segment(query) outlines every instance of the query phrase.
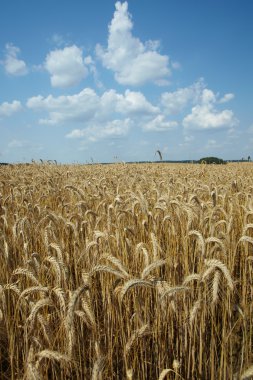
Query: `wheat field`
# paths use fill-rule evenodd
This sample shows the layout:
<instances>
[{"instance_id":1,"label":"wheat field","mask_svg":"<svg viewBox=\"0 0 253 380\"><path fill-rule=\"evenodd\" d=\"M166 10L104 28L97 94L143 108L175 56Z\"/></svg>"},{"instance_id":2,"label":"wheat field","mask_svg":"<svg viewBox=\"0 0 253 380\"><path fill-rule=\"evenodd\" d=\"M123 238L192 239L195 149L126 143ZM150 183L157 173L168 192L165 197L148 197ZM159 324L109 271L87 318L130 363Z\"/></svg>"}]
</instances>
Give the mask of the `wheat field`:
<instances>
[{"instance_id":1,"label":"wheat field","mask_svg":"<svg viewBox=\"0 0 253 380\"><path fill-rule=\"evenodd\" d=\"M13 165L0 168L0 379L90 379L94 380L111 379L141 380L196 379L250 379L253 374L253 181L253 163L218 165L162 164L67 165L35 164L29 165Z\"/></svg>"}]
</instances>

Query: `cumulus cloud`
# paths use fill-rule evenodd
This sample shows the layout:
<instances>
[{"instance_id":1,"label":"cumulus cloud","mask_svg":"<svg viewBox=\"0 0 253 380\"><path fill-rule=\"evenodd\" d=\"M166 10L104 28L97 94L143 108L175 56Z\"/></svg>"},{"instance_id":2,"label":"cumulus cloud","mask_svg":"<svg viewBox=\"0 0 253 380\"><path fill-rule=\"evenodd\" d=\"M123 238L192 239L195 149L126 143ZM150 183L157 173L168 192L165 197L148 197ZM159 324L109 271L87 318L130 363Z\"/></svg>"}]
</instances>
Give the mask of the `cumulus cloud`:
<instances>
[{"instance_id":1,"label":"cumulus cloud","mask_svg":"<svg viewBox=\"0 0 253 380\"><path fill-rule=\"evenodd\" d=\"M46 57L45 64L45 69L49 72L51 81L51 85L54 87L65 88L77 85L86 77L88 73L88 69L85 65L81 49L75 45L74 45L63 48L51 51Z\"/></svg>"},{"instance_id":2,"label":"cumulus cloud","mask_svg":"<svg viewBox=\"0 0 253 380\"><path fill-rule=\"evenodd\" d=\"M90 74L92 75L96 86L101 89L105 87L100 79L99 72L98 74L97 68L95 62L91 56L90 55L84 58L84 62L88 69Z\"/></svg>"},{"instance_id":3,"label":"cumulus cloud","mask_svg":"<svg viewBox=\"0 0 253 380\"><path fill-rule=\"evenodd\" d=\"M109 138L122 137L128 134L129 130L133 123L129 118L121 120L116 119L108 122L104 125L98 124L91 125L90 127L83 129L75 129L65 136L68 138L84 138L89 140L93 142L97 141L101 139Z\"/></svg>"},{"instance_id":4,"label":"cumulus cloud","mask_svg":"<svg viewBox=\"0 0 253 380\"><path fill-rule=\"evenodd\" d=\"M236 119L232 110L224 110L220 111L215 107L218 102L216 95L212 91L208 89L204 89L201 95L200 103L191 108L191 113L186 116L183 120L183 124L184 128L205 130L208 129L215 129L232 127L237 124L237 119Z\"/></svg>"},{"instance_id":5,"label":"cumulus cloud","mask_svg":"<svg viewBox=\"0 0 253 380\"><path fill-rule=\"evenodd\" d=\"M170 121L166 120L165 116L161 114L160 114L155 117L155 118L148 122L149 123L144 124L143 129L145 131L159 131L157 132L163 131L167 131L172 129L178 126L178 123L175 121Z\"/></svg>"},{"instance_id":6,"label":"cumulus cloud","mask_svg":"<svg viewBox=\"0 0 253 380\"><path fill-rule=\"evenodd\" d=\"M176 114L182 111L186 107L190 104L196 104L198 101L205 87L204 80L201 78L191 86L183 88L179 88L179 89L173 92L166 92L161 95L161 103L164 109L167 114Z\"/></svg>"},{"instance_id":7,"label":"cumulus cloud","mask_svg":"<svg viewBox=\"0 0 253 380\"><path fill-rule=\"evenodd\" d=\"M98 95L92 88L85 88L77 94L72 95L55 97L51 95L44 97L40 95L32 97L27 100L26 106L31 109L45 113L45 117L39 120L39 124L50 125L70 125L77 127L67 134L67 138L84 138L89 141L93 141L110 137L124 137L129 131L131 126L134 125L140 126L152 119L151 123L146 125L145 130L155 130L160 131L172 128L175 124L167 121L161 116L157 119L153 118L160 113L159 108L150 103L141 92L136 92L127 90L123 93L118 93L114 90L105 91L102 95Z\"/></svg>"},{"instance_id":8,"label":"cumulus cloud","mask_svg":"<svg viewBox=\"0 0 253 380\"><path fill-rule=\"evenodd\" d=\"M100 95L90 88L85 88L78 93L71 95L66 95L55 97L51 95L44 97L40 95L29 98L26 104L28 108L44 113L43 118L39 119L40 124L51 125L72 125L73 130L68 135L69 138L77 137L90 139L88 140L97 139L98 134L102 138L109 137L111 132L114 135L127 133L130 129L126 123L132 123L145 132L153 131L158 132L165 132L178 127L180 120L185 130L192 129L208 130L206 129L232 128L237 125L237 120L231 110L220 110L220 101L219 96L209 89L205 88L204 82L202 79L188 87L182 88L174 92L162 94L161 99L160 106L154 105L148 101L142 92L127 90L123 93L119 93L113 89L106 91ZM168 115L181 112L174 121ZM186 138L184 143L188 143L191 141ZM122 122L122 128L118 125Z\"/></svg>"},{"instance_id":9,"label":"cumulus cloud","mask_svg":"<svg viewBox=\"0 0 253 380\"><path fill-rule=\"evenodd\" d=\"M64 96L54 97L50 94L48 97L36 96L28 99L27 103L27 107L31 109L38 110L44 110L49 112L49 118L40 120L41 124L55 125L65 123L69 121L74 122L84 122L89 120L94 116L99 105L99 98L96 94L95 91L89 88L86 88L80 92L80 93L68 96Z\"/></svg>"},{"instance_id":10,"label":"cumulus cloud","mask_svg":"<svg viewBox=\"0 0 253 380\"><path fill-rule=\"evenodd\" d=\"M126 90L124 94L119 94L114 90L109 90L102 95L101 100L101 105L103 109L104 109L123 114L129 114L133 115L142 114L153 114L159 112L159 108L154 106L149 102L147 100L144 95L140 92L136 92L128 90Z\"/></svg>"},{"instance_id":11,"label":"cumulus cloud","mask_svg":"<svg viewBox=\"0 0 253 380\"><path fill-rule=\"evenodd\" d=\"M159 108L154 106L146 100L145 96L142 93L126 90L124 94L120 94L113 90L106 91L99 97L94 90L89 88L85 88L80 92L74 95L54 97L50 94L48 97L36 96L27 100L27 108L47 111L50 116L46 119L41 119L39 123L52 125L61 124L68 122L73 122L86 123L91 120L95 120L101 122L107 121L113 118L116 113L121 117L136 117L142 115L151 115L159 112Z\"/></svg>"},{"instance_id":12,"label":"cumulus cloud","mask_svg":"<svg viewBox=\"0 0 253 380\"><path fill-rule=\"evenodd\" d=\"M15 99L12 103L4 102L1 104L0 105L0 117L6 117L10 116L15 113L21 110L22 108L21 102L16 100Z\"/></svg>"},{"instance_id":13,"label":"cumulus cloud","mask_svg":"<svg viewBox=\"0 0 253 380\"><path fill-rule=\"evenodd\" d=\"M119 84L135 86L150 82L161 84L166 84L166 81L171 72L169 65L169 57L166 55L161 55L158 51L159 45L159 41L148 41L144 43L132 35L133 23L130 15L128 11L128 2L122 3L118 1L115 5L116 9L114 16L109 26L109 32L107 49L98 44L96 47L96 54L101 60L105 68L112 70L115 74L115 79Z\"/></svg>"},{"instance_id":14,"label":"cumulus cloud","mask_svg":"<svg viewBox=\"0 0 253 380\"><path fill-rule=\"evenodd\" d=\"M224 95L219 101L219 103L224 103L228 102L233 99L234 99L234 94L232 93L228 93Z\"/></svg>"},{"instance_id":15,"label":"cumulus cloud","mask_svg":"<svg viewBox=\"0 0 253 380\"><path fill-rule=\"evenodd\" d=\"M28 73L28 69L26 64L23 60L19 59L18 58L18 54L20 53L20 49L14 45L8 42L5 46L5 57L3 61L1 62L4 67L6 73L10 75L18 76L22 76L27 74Z\"/></svg>"},{"instance_id":16,"label":"cumulus cloud","mask_svg":"<svg viewBox=\"0 0 253 380\"><path fill-rule=\"evenodd\" d=\"M128 90L127 89L124 95L120 95L120 100L118 104L118 108L119 112L124 113L141 113L150 114L159 112L159 108L152 105L146 99L144 95L140 92L135 92Z\"/></svg>"}]
</instances>

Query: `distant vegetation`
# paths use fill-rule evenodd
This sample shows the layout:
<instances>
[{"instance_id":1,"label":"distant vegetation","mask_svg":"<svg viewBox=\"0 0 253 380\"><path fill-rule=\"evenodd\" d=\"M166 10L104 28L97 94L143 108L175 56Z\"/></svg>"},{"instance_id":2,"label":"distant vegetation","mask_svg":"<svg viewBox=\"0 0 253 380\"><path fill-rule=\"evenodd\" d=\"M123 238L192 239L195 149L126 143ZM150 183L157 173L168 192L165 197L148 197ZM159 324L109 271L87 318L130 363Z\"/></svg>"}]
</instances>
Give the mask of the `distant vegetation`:
<instances>
[{"instance_id":1,"label":"distant vegetation","mask_svg":"<svg viewBox=\"0 0 253 380\"><path fill-rule=\"evenodd\" d=\"M206 157L202 158L198 161L199 163L214 164L227 164L225 163L227 162L222 159L215 157Z\"/></svg>"}]
</instances>

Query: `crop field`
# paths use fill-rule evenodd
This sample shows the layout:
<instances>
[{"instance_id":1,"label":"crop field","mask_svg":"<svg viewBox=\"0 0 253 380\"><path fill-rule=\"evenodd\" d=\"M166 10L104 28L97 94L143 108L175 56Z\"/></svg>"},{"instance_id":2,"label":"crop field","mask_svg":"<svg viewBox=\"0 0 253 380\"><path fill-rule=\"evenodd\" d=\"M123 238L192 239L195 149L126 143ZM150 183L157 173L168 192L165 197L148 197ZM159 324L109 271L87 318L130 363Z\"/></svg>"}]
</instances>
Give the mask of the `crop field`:
<instances>
[{"instance_id":1,"label":"crop field","mask_svg":"<svg viewBox=\"0 0 253 380\"><path fill-rule=\"evenodd\" d=\"M253 163L237 163L224 165L142 164L86 165L62 165L44 164L0 166L0 379L43 379L142 380L197 379L201 380L250 379L253 372Z\"/></svg>"}]
</instances>

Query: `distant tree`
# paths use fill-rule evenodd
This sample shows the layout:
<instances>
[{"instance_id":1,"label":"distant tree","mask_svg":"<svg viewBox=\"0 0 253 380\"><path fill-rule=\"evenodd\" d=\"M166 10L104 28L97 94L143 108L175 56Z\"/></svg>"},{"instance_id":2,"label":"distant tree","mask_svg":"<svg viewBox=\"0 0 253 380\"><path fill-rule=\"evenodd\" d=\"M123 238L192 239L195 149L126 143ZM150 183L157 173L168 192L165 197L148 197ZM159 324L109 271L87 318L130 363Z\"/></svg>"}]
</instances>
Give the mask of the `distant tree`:
<instances>
[{"instance_id":1,"label":"distant tree","mask_svg":"<svg viewBox=\"0 0 253 380\"><path fill-rule=\"evenodd\" d=\"M251 161L251 157L249 155L248 158L248 162Z\"/></svg>"},{"instance_id":2,"label":"distant tree","mask_svg":"<svg viewBox=\"0 0 253 380\"><path fill-rule=\"evenodd\" d=\"M203 157L205 158L201 158L198 162L198 163L213 164L226 164L226 162L222 159L215 157Z\"/></svg>"}]
</instances>

